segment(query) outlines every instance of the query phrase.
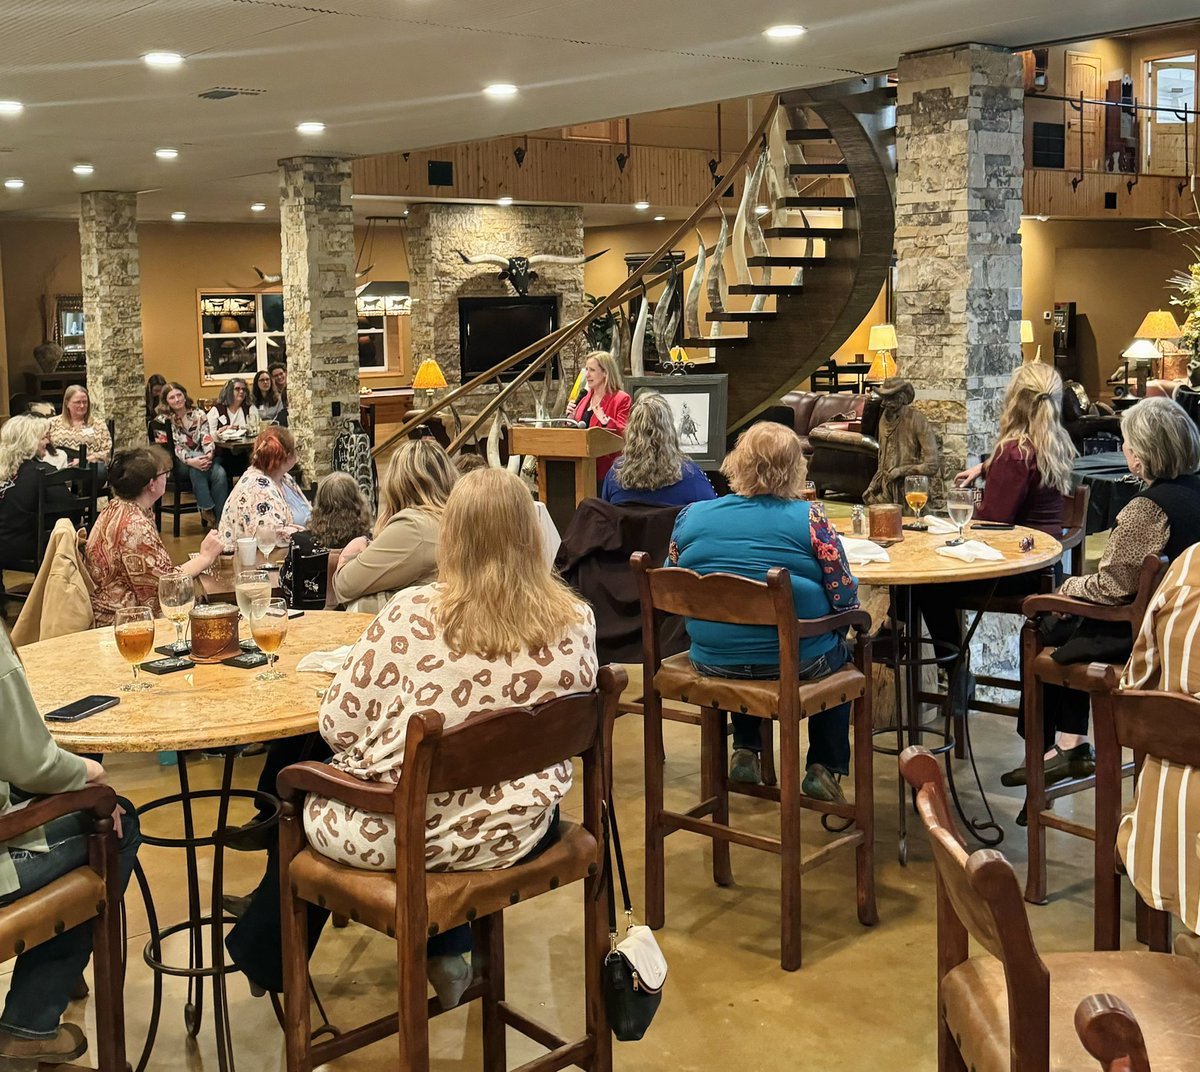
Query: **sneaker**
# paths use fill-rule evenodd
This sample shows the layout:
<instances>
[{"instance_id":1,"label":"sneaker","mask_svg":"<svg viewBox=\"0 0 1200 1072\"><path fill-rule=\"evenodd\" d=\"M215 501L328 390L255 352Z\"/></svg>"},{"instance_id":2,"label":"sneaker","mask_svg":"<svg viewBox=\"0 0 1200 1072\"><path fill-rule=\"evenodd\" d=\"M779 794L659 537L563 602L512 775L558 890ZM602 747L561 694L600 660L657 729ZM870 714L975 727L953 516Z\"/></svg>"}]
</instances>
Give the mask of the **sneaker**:
<instances>
[{"instance_id":1,"label":"sneaker","mask_svg":"<svg viewBox=\"0 0 1200 1072\"><path fill-rule=\"evenodd\" d=\"M813 764L808 767L800 789L804 795L814 799L832 803L846 803L846 798L839 783L826 767L820 764Z\"/></svg>"},{"instance_id":2,"label":"sneaker","mask_svg":"<svg viewBox=\"0 0 1200 1072\"><path fill-rule=\"evenodd\" d=\"M747 748L734 748L729 775L729 781L750 784L761 784L761 761L759 753Z\"/></svg>"},{"instance_id":3,"label":"sneaker","mask_svg":"<svg viewBox=\"0 0 1200 1072\"><path fill-rule=\"evenodd\" d=\"M0 1031L0 1067L13 1072L34 1072L39 1064L58 1065L73 1061L83 1055L87 1049L87 1040L81 1028L73 1023L62 1023L55 1035L48 1038L31 1039L18 1036L5 1031Z\"/></svg>"},{"instance_id":4,"label":"sneaker","mask_svg":"<svg viewBox=\"0 0 1200 1072\"><path fill-rule=\"evenodd\" d=\"M454 955L430 957L427 962L427 978L433 987L443 1009L451 1009L458 1005L472 978L472 971L464 955Z\"/></svg>"}]
</instances>

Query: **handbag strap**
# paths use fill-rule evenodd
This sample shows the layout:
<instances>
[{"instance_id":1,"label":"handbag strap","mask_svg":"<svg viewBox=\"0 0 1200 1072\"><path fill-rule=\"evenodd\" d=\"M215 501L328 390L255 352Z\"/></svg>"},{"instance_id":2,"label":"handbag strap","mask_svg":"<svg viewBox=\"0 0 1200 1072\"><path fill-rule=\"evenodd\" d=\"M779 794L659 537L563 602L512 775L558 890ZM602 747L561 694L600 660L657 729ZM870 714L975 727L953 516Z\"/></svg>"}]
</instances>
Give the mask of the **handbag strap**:
<instances>
[{"instance_id":1,"label":"handbag strap","mask_svg":"<svg viewBox=\"0 0 1200 1072\"><path fill-rule=\"evenodd\" d=\"M620 881L623 904L628 923L632 924L632 906L619 838L619 833L611 798L606 798L603 803L602 812L605 856L604 867L608 906L608 918L611 949L615 950L618 938L615 894L612 873L612 862L614 855Z\"/></svg>"}]
</instances>

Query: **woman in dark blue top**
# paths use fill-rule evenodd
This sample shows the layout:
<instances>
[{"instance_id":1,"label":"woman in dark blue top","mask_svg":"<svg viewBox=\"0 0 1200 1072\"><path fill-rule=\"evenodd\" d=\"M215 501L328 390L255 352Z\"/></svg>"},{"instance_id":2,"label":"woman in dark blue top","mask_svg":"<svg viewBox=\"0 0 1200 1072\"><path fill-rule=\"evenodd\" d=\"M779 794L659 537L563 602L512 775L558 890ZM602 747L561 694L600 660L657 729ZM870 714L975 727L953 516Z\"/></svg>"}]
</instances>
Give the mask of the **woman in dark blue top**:
<instances>
[{"instance_id":1,"label":"woman in dark blue top","mask_svg":"<svg viewBox=\"0 0 1200 1072\"><path fill-rule=\"evenodd\" d=\"M613 504L634 503L659 506L678 506L715 498L715 492L702 470L682 453L672 411L662 396L655 391L643 391L637 397L624 432L624 449L605 477L600 497Z\"/></svg>"},{"instance_id":2,"label":"woman in dark blue top","mask_svg":"<svg viewBox=\"0 0 1200 1072\"><path fill-rule=\"evenodd\" d=\"M686 507L676 519L668 562L700 573L727 572L762 581L772 567L786 567L790 574L797 618L811 619L858 606L857 585L821 505L803 500L806 470L799 438L784 426L764 421L744 432L722 467L734 494ZM692 664L705 675L769 680L779 675L778 637L775 628L686 619ZM842 802L845 798L835 776L849 774L849 703L808 718L809 745L802 791L812 798ZM800 678L810 680L828 676L849 660L850 652L841 633L833 632L800 641ZM761 719L733 712L734 750L730 779L745 782L760 782Z\"/></svg>"}]
</instances>

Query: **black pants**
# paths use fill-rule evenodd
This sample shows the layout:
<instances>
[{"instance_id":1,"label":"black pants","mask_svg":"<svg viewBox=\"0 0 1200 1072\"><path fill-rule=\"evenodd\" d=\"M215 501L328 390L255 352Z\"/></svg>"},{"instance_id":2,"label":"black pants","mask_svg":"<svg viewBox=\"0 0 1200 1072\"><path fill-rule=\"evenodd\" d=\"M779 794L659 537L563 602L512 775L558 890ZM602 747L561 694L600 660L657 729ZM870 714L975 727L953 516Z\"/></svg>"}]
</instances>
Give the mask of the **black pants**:
<instances>
[{"instance_id":1,"label":"black pants","mask_svg":"<svg viewBox=\"0 0 1200 1072\"><path fill-rule=\"evenodd\" d=\"M269 744L257 787L258 792L276 796L278 775L284 768L307 760L326 761L332 757L332 752L327 743L319 733L314 732L276 740ZM259 819L265 819L273 809L269 803L258 803Z\"/></svg>"}]
</instances>

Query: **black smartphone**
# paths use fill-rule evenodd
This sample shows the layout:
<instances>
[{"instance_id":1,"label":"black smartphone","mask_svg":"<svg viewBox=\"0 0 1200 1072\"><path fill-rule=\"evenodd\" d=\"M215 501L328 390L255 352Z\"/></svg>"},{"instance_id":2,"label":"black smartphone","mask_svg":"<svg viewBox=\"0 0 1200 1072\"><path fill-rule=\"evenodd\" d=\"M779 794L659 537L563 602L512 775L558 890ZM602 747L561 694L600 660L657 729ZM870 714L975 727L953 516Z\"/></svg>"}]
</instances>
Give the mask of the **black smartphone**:
<instances>
[{"instance_id":1,"label":"black smartphone","mask_svg":"<svg viewBox=\"0 0 1200 1072\"><path fill-rule=\"evenodd\" d=\"M287 615L288 619L294 619L303 616L305 612L303 610L290 609Z\"/></svg>"},{"instance_id":2,"label":"black smartphone","mask_svg":"<svg viewBox=\"0 0 1200 1072\"><path fill-rule=\"evenodd\" d=\"M92 695L49 712L44 717L46 721L63 722L76 722L109 708L116 706L120 702L119 697L104 695Z\"/></svg>"},{"instance_id":3,"label":"black smartphone","mask_svg":"<svg viewBox=\"0 0 1200 1072\"><path fill-rule=\"evenodd\" d=\"M260 651L251 652L247 651L237 656L222 660L223 665L244 669L251 669L266 665L268 657Z\"/></svg>"},{"instance_id":4,"label":"black smartphone","mask_svg":"<svg viewBox=\"0 0 1200 1072\"><path fill-rule=\"evenodd\" d=\"M986 521L975 521L970 524L973 529L1000 530L1012 530L1015 528L1014 524Z\"/></svg>"},{"instance_id":5,"label":"black smartphone","mask_svg":"<svg viewBox=\"0 0 1200 1072\"><path fill-rule=\"evenodd\" d=\"M195 664L187 658L171 656L138 664L140 669L153 674L160 675L191 669Z\"/></svg>"}]
</instances>

